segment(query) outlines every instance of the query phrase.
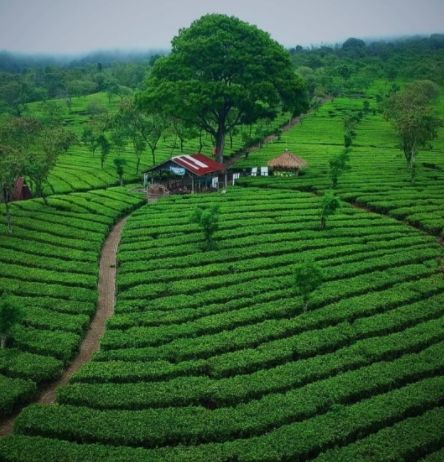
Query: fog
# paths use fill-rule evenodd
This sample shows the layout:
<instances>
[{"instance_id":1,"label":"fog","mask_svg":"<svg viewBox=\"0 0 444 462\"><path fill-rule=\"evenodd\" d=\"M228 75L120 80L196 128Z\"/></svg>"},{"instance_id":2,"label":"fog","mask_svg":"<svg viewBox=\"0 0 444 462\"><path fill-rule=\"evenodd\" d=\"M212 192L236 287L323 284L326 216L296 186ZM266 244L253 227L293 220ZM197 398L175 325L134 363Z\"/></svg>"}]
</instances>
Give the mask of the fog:
<instances>
[{"instance_id":1,"label":"fog","mask_svg":"<svg viewBox=\"0 0 444 462\"><path fill-rule=\"evenodd\" d=\"M183 27L189 26L191 22L206 13L218 12L236 16L267 31L277 40L286 46L304 45L340 42L349 37L374 38L443 32L444 0L303 0L146 0L0 0L0 49L18 52L70 54L94 50L119 49L131 50L162 49L168 48L172 37Z\"/></svg>"}]
</instances>

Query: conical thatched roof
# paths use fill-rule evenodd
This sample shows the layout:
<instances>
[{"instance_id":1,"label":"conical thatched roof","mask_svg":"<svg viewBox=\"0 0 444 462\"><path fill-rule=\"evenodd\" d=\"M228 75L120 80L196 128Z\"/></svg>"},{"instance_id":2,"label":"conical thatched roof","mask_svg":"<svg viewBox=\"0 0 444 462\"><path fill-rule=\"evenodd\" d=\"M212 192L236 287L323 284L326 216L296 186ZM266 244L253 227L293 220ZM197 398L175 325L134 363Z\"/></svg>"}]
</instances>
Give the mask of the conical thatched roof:
<instances>
[{"instance_id":1,"label":"conical thatched roof","mask_svg":"<svg viewBox=\"0 0 444 462\"><path fill-rule=\"evenodd\" d=\"M285 169L301 169L308 166L308 163L303 159L292 153L287 150L283 153L277 157L267 162L269 167Z\"/></svg>"}]
</instances>

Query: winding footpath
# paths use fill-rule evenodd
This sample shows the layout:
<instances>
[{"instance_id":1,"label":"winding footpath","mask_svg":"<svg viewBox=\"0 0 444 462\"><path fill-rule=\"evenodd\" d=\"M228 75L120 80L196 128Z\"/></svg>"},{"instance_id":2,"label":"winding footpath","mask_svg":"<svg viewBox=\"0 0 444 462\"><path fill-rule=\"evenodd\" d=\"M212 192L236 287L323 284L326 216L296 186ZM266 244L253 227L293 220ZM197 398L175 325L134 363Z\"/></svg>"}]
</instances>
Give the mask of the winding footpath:
<instances>
[{"instance_id":1,"label":"winding footpath","mask_svg":"<svg viewBox=\"0 0 444 462\"><path fill-rule=\"evenodd\" d=\"M65 370L60 378L56 381L51 383L40 392L34 403L49 405L55 403L57 390L61 386L67 384L73 374L79 370L85 363L89 361L94 353L99 350L100 344L100 340L104 333L107 320L113 315L115 305L117 252L121 237L123 227L128 218L128 216L115 223L116 224L108 236L102 248L99 273L97 311L81 344L78 354ZM6 436L12 432L13 426L18 414L18 413L0 423L0 436Z\"/></svg>"}]
</instances>

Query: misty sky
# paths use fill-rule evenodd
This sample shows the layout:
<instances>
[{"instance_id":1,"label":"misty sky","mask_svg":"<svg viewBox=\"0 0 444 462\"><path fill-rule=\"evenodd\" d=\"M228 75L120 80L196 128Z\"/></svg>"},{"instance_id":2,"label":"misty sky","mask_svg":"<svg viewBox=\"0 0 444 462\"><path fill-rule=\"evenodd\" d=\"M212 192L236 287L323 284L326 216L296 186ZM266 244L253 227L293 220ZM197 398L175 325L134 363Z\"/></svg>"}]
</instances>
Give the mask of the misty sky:
<instances>
[{"instance_id":1,"label":"misty sky","mask_svg":"<svg viewBox=\"0 0 444 462\"><path fill-rule=\"evenodd\" d=\"M195 19L206 13L218 12L233 15L254 24L267 31L282 44L289 46L339 42L351 36L365 38L387 37L438 32L444 32L444 0L217 0L0 0L0 49L24 52L37 52L74 53L102 49L133 49L168 48L171 39L181 27L186 27Z\"/></svg>"}]
</instances>

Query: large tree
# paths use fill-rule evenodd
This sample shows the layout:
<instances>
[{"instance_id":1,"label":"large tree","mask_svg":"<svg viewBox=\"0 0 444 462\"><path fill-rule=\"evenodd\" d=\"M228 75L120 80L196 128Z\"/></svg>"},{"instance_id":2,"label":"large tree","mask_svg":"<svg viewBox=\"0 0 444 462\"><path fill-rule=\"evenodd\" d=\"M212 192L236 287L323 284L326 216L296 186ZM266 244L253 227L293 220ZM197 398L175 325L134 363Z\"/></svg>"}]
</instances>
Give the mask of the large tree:
<instances>
[{"instance_id":1,"label":"large tree","mask_svg":"<svg viewBox=\"0 0 444 462\"><path fill-rule=\"evenodd\" d=\"M290 111L295 115L306 109L307 104L304 86L302 81L293 70L288 52L265 32L252 25L235 18L219 14L208 14L193 22L189 28L182 29L172 41L172 51L168 56L160 58L156 61L147 80L145 90L137 96L140 105L155 113L164 112L167 116L181 119L186 125L192 125L209 133L215 141L217 159L222 162L226 134L238 125L252 123L261 118L272 118L281 110Z\"/></svg>"},{"instance_id":2,"label":"large tree","mask_svg":"<svg viewBox=\"0 0 444 462\"><path fill-rule=\"evenodd\" d=\"M435 83L425 80L415 81L405 86L402 91L393 92L386 103L385 114L386 118L392 122L400 140L400 146L404 153L405 158L409 167L412 181L413 183L416 173L416 157L420 148L428 146L432 140L436 138L437 134L437 130L440 125L440 121L436 115L432 104L437 98L439 94L439 88Z\"/></svg>"}]
</instances>

